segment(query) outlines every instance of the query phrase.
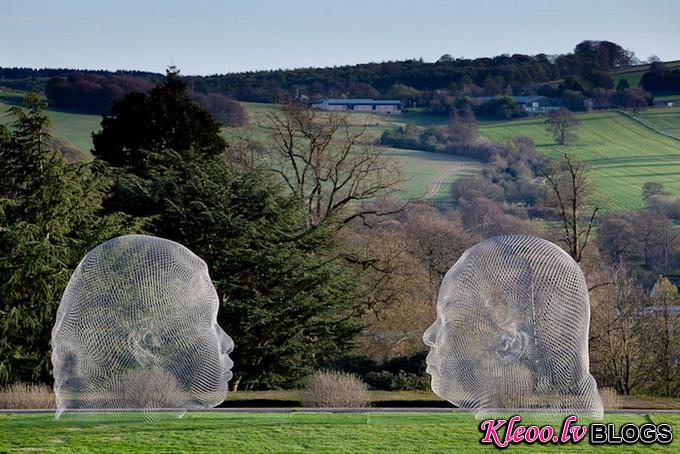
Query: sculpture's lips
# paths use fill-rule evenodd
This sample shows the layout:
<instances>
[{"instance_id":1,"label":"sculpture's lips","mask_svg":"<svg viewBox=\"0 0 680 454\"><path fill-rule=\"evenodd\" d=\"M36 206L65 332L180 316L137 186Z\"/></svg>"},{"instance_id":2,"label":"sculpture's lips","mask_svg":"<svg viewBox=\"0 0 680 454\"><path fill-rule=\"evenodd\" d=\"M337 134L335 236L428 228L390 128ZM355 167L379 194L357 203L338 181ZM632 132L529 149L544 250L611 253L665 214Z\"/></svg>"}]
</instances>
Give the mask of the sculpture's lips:
<instances>
[{"instance_id":1,"label":"sculpture's lips","mask_svg":"<svg viewBox=\"0 0 680 454\"><path fill-rule=\"evenodd\" d=\"M438 373L438 367L434 364L433 364L429 361L432 354L432 352L429 353L426 359L426 373L433 375L433 373Z\"/></svg>"}]
</instances>

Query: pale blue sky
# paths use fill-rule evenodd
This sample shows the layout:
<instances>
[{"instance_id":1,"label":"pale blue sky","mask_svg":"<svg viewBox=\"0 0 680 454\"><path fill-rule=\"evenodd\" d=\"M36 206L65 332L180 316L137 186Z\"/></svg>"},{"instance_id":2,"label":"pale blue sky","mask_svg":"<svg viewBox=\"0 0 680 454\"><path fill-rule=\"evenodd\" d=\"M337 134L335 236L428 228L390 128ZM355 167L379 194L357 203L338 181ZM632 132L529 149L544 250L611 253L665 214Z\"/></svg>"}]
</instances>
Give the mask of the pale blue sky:
<instances>
[{"instance_id":1,"label":"pale blue sky","mask_svg":"<svg viewBox=\"0 0 680 454\"><path fill-rule=\"evenodd\" d=\"M583 39L604 39L616 42L632 50L643 59L654 53L664 60L680 59L680 1L672 0L449 0L343 0L196 0L188 1L166 0L0 0L0 66L57 67L100 69L136 69L162 72L172 61L186 74L210 74L250 70L337 65L422 57L427 61L433 61L446 52L458 57L494 56L503 53L565 53Z\"/></svg>"}]
</instances>

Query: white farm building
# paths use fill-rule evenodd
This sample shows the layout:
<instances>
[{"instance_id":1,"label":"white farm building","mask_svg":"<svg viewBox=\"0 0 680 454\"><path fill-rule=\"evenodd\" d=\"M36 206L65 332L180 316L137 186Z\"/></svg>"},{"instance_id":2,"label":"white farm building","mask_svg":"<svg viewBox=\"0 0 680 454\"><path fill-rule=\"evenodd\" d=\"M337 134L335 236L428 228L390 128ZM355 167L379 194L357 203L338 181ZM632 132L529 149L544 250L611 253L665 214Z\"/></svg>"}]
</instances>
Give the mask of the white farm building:
<instances>
[{"instance_id":1,"label":"white farm building","mask_svg":"<svg viewBox=\"0 0 680 454\"><path fill-rule=\"evenodd\" d=\"M397 100L384 100L362 99L322 99L312 102L312 107L318 109L330 111L349 111L368 112L392 115L397 114L401 114L401 101Z\"/></svg>"}]
</instances>

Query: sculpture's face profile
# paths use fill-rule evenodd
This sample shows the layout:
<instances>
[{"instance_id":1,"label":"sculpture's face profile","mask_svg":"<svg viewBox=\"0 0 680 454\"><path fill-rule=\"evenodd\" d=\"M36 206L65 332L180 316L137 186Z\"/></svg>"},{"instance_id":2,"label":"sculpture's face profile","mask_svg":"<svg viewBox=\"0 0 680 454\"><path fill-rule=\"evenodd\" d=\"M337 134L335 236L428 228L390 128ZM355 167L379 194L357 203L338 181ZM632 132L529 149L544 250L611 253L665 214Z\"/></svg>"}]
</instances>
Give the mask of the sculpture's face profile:
<instances>
[{"instance_id":1,"label":"sculpture's face profile","mask_svg":"<svg viewBox=\"0 0 680 454\"><path fill-rule=\"evenodd\" d=\"M437 302L437 319L424 334L424 341L431 349L427 359L427 370L432 378L432 389L436 394L460 407L481 411L499 409L545 409L570 411L591 416L602 416L602 406L594 379L589 373L587 344L589 317L589 305L587 288L580 267L562 250L553 244L535 237L513 235L491 238L466 251L444 277Z\"/></svg>"},{"instance_id":2,"label":"sculpture's face profile","mask_svg":"<svg viewBox=\"0 0 680 454\"><path fill-rule=\"evenodd\" d=\"M85 256L73 274L61 300L52 334L52 356L58 412L71 408L133 409L172 408L197 408L217 405L225 399L233 364L228 355L234 348L233 340L217 325L218 298L209 276L206 264L185 247L171 241L142 235L129 235L113 239L96 247Z\"/></svg>"}]
</instances>

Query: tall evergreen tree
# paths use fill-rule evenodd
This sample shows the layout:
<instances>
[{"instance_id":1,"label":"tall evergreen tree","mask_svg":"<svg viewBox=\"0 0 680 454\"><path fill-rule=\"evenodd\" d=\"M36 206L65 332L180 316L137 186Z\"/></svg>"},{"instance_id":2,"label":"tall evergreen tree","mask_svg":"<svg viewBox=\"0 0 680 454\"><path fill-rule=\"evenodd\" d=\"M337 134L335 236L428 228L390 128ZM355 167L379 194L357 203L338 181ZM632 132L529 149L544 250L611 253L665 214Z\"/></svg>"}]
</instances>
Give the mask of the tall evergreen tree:
<instances>
[{"instance_id":1,"label":"tall evergreen tree","mask_svg":"<svg viewBox=\"0 0 680 454\"><path fill-rule=\"evenodd\" d=\"M99 216L103 195L109 183L106 179L93 173L90 164L67 164L59 153L50 149L47 117L42 112L43 105L37 96L31 95L25 99L26 110L16 107L9 110L15 121L10 127L0 126L0 262L0 383L21 380L46 380L49 372L49 341L56 308L71 272L85 251L95 244L122 231L124 220L121 215Z\"/></svg>"},{"instance_id":2,"label":"tall evergreen tree","mask_svg":"<svg viewBox=\"0 0 680 454\"><path fill-rule=\"evenodd\" d=\"M185 84L176 68L170 67L164 80L148 93L133 92L114 104L110 116L104 116L101 123L102 129L93 135L93 155L114 168L115 183L105 204L109 212L122 211L137 217L148 217L158 214L159 207L150 197L150 172L163 166L170 167L177 156L184 158L207 159L222 154L226 148L226 143L221 134L220 126L207 111L190 98Z\"/></svg>"},{"instance_id":3,"label":"tall evergreen tree","mask_svg":"<svg viewBox=\"0 0 680 454\"><path fill-rule=\"evenodd\" d=\"M122 168L135 175L144 177L155 162L149 153L161 154L168 150L173 150L182 154L189 153L206 157L218 155L224 151L226 143L220 134L220 126L208 111L200 106L188 96L186 83L180 78L178 69L171 67L167 72L165 80L148 93L133 92L113 105L110 116L105 116L101 122L102 130L93 135L94 155L113 166Z\"/></svg>"}]
</instances>

